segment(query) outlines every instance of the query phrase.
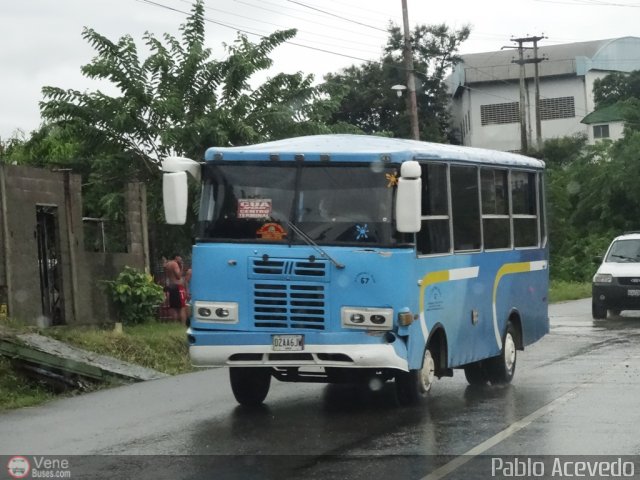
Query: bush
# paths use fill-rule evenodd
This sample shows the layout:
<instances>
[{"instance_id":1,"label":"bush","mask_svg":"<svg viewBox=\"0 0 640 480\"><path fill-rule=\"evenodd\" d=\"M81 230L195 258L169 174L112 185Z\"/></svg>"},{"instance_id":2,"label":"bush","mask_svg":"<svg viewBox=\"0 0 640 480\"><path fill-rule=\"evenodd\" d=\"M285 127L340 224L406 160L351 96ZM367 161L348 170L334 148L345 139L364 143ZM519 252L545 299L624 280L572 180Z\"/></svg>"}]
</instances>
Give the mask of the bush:
<instances>
[{"instance_id":1,"label":"bush","mask_svg":"<svg viewBox=\"0 0 640 480\"><path fill-rule=\"evenodd\" d=\"M136 324L141 323L153 318L156 309L164 300L164 295L163 288L159 285L155 283L151 275L139 271L126 265L123 270L114 281L105 281L112 300L117 308L119 320L126 324Z\"/></svg>"}]
</instances>

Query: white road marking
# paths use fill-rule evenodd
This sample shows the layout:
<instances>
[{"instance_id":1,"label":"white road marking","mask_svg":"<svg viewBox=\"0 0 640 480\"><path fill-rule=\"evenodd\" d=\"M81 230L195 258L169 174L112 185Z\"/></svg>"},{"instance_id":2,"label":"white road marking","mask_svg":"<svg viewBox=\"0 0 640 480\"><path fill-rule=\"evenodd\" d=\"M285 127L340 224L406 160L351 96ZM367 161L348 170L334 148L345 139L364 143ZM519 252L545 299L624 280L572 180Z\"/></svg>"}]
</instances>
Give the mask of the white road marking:
<instances>
[{"instance_id":1,"label":"white road marking","mask_svg":"<svg viewBox=\"0 0 640 480\"><path fill-rule=\"evenodd\" d=\"M425 476L420 480L437 480L441 479L458 468L472 460L519 431L526 427L539 418L559 407L578 395L580 389L593 385L592 379L596 378L597 374L590 379L580 384L559 397L518 421L513 423L503 430L459 456ZM630 360L640 358L638 355L629 357L619 364L619 366L628 366Z\"/></svg>"},{"instance_id":2,"label":"white road marking","mask_svg":"<svg viewBox=\"0 0 640 480\"><path fill-rule=\"evenodd\" d=\"M563 395L559 397L527 416L511 425L453 460L435 470L420 480L437 480L442 478L473 459L475 457L482 454L515 433L524 428L540 417L550 412L559 406L565 403L577 395L577 390L586 384L581 384Z\"/></svg>"}]
</instances>

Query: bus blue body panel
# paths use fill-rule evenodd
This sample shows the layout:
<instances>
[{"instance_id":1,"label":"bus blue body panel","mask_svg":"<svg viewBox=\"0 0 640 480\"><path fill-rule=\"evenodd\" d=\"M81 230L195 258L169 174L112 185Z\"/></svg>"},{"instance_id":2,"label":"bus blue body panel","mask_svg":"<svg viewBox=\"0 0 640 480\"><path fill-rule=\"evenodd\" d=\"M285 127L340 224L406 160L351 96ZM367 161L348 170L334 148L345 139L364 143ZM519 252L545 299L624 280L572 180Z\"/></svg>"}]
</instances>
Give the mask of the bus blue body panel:
<instances>
[{"instance_id":1,"label":"bus blue body panel","mask_svg":"<svg viewBox=\"0 0 640 480\"><path fill-rule=\"evenodd\" d=\"M199 266L193 273L192 296L200 302L234 302L239 306L237 323L216 323L203 320L194 311L190 331L192 339L191 354L194 365L287 365L288 353L271 362L270 355L273 335L304 334L304 355L290 356L296 365L307 365L410 369L420 368L427 339L436 326L443 329L448 345L448 367L456 367L499 354L507 319L515 312L521 320L523 344L533 343L548 332L547 303L548 274L545 249L526 249L421 257L416 259L414 249L392 248L324 247L327 253L346 267L340 270L311 247L298 245L201 243L193 248L193 263ZM343 326L341 316L341 307L393 308L393 334ZM274 313L264 297L274 290L284 292L278 299L287 313ZM416 320L408 327L397 326L398 312L414 312ZM264 268L264 259L277 263L275 267ZM309 290L314 292L310 300L304 294Z\"/></svg>"}]
</instances>

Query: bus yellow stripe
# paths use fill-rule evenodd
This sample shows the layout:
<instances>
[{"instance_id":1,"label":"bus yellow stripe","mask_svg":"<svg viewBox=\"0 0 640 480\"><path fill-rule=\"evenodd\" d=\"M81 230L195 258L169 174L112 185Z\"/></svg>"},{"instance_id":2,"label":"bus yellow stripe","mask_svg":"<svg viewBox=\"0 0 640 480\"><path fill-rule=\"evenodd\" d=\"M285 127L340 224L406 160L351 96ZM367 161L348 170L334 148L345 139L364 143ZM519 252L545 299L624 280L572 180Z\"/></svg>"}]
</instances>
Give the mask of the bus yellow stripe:
<instances>
[{"instance_id":1,"label":"bus yellow stripe","mask_svg":"<svg viewBox=\"0 0 640 480\"><path fill-rule=\"evenodd\" d=\"M474 267L456 268L456 269L437 271L428 273L422 278L421 283L419 303L420 313L420 324L425 340L428 338L428 332L424 312L424 299L426 288L434 284L463 279L476 278L479 272L479 267Z\"/></svg>"},{"instance_id":2,"label":"bus yellow stripe","mask_svg":"<svg viewBox=\"0 0 640 480\"><path fill-rule=\"evenodd\" d=\"M449 275L449 270L441 270L443 271L430 272L425 275L421 281L420 296L420 313L424 312L424 295L426 288L433 284L445 282L449 281L450 273Z\"/></svg>"},{"instance_id":3,"label":"bus yellow stripe","mask_svg":"<svg viewBox=\"0 0 640 480\"><path fill-rule=\"evenodd\" d=\"M503 276L511 274L522 273L546 269L547 263L546 261L535 261L531 262L521 262L504 264L497 272L494 282L492 299L493 317L494 332L497 344L500 349L502 349L502 342L501 333L499 329L497 318L497 306L496 308L498 286Z\"/></svg>"}]
</instances>

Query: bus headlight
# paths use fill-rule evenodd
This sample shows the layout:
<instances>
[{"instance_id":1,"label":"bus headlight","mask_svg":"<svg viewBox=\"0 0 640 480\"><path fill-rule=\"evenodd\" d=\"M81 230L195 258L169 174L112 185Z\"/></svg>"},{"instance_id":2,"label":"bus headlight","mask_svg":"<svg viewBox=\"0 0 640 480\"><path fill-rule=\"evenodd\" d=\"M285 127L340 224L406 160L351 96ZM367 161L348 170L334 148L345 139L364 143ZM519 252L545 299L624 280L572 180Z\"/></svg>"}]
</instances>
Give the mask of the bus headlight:
<instances>
[{"instance_id":1,"label":"bus headlight","mask_svg":"<svg viewBox=\"0 0 640 480\"><path fill-rule=\"evenodd\" d=\"M238 303L234 302L212 302L196 301L193 308L195 320L204 322L215 323L223 323L227 324L238 323L239 318L238 313Z\"/></svg>"},{"instance_id":2,"label":"bus headlight","mask_svg":"<svg viewBox=\"0 0 640 480\"><path fill-rule=\"evenodd\" d=\"M390 330L393 326L393 309L389 308L348 307L342 307L341 312L341 318L343 327L354 328L378 330Z\"/></svg>"}]
</instances>

